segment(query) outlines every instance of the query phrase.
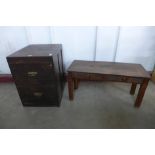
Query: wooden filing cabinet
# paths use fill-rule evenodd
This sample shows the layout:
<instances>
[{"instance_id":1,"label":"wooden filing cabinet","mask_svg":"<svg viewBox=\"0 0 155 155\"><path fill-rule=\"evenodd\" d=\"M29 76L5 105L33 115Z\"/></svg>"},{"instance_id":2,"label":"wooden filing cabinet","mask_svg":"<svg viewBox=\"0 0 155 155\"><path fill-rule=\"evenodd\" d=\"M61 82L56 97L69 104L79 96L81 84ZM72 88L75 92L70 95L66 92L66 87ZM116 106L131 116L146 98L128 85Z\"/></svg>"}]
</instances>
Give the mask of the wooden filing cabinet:
<instances>
[{"instance_id":1,"label":"wooden filing cabinet","mask_svg":"<svg viewBox=\"0 0 155 155\"><path fill-rule=\"evenodd\" d=\"M65 81L64 74L63 62L62 53L62 45L60 44L33 44L35 45L30 45L8 56L7 59L11 72L13 77L21 100L24 106L60 106Z\"/></svg>"}]
</instances>

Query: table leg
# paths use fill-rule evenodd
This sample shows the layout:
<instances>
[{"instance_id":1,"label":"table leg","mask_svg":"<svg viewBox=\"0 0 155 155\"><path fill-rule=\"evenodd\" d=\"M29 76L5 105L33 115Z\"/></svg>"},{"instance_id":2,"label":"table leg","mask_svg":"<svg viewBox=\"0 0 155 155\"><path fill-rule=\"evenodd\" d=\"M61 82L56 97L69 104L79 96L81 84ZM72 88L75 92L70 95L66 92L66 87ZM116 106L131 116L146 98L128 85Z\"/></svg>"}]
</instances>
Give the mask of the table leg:
<instances>
[{"instance_id":1,"label":"table leg","mask_svg":"<svg viewBox=\"0 0 155 155\"><path fill-rule=\"evenodd\" d=\"M135 102L135 107L140 107L140 106L142 102L143 96L144 98L145 91L147 87L149 80L148 79L144 79L142 84L140 86L137 98Z\"/></svg>"},{"instance_id":2,"label":"table leg","mask_svg":"<svg viewBox=\"0 0 155 155\"><path fill-rule=\"evenodd\" d=\"M69 73L68 75L68 79L67 77L68 84L68 88L69 98L71 100L73 100L74 96L73 92L74 86L74 82L72 77Z\"/></svg>"},{"instance_id":3,"label":"table leg","mask_svg":"<svg viewBox=\"0 0 155 155\"><path fill-rule=\"evenodd\" d=\"M78 79L74 79L74 89L77 89L78 87Z\"/></svg>"},{"instance_id":4,"label":"table leg","mask_svg":"<svg viewBox=\"0 0 155 155\"><path fill-rule=\"evenodd\" d=\"M137 84L136 83L132 83L131 89L130 92L131 95L134 95L135 93L136 88Z\"/></svg>"}]
</instances>

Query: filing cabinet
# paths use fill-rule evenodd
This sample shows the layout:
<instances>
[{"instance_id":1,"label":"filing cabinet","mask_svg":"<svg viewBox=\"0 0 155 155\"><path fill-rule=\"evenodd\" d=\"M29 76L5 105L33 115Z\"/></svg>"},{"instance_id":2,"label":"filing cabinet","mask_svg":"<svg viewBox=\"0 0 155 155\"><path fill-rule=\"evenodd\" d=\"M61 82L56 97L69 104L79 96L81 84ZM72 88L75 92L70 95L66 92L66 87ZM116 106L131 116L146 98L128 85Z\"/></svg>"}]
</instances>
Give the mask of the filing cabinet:
<instances>
[{"instance_id":1,"label":"filing cabinet","mask_svg":"<svg viewBox=\"0 0 155 155\"><path fill-rule=\"evenodd\" d=\"M8 56L7 59L10 69L11 72L16 85L17 90L21 100L24 106L60 106L62 96L64 87L65 80L63 64L62 49L62 45L60 44L34 44L26 47Z\"/></svg>"}]
</instances>

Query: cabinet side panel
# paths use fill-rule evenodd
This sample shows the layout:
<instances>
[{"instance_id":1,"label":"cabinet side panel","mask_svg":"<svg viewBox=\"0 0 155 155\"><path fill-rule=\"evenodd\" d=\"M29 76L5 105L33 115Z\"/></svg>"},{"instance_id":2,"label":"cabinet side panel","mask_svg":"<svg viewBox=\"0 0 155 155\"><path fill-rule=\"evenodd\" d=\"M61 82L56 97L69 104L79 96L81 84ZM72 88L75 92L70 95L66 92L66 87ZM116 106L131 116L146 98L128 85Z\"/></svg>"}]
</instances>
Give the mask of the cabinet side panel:
<instances>
[{"instance_id":1,"label":"cabinet side panel","mask_svg":"<svg viewBox=\"0 0 155 155\"><path fill-rule=\"evenodd\" d=\"M53 56L53 60L55 73L57 87L57 91L59 103L60 104L62 96L62 91L61 80L62 82L61 77L61 73L59 63L58 59L59 61L58 56L60 54L57 54Z\"/></svg>"}]
</instances>

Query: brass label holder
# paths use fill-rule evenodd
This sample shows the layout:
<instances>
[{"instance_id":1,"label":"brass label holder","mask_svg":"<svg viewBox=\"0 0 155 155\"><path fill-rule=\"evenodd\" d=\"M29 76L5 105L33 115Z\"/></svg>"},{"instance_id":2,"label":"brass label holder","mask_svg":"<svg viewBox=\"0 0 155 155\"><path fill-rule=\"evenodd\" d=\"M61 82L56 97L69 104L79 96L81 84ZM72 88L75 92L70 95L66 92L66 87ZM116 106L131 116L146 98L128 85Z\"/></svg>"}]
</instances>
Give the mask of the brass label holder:
<instances>
[{"instance_id":1,"label":"brass label holder","mask_svg":"<svg viewBox=\"0 0 155 155\"><path fill-rule=\"evenodd\" d=\"M32 77L37 75L39 73L37 72L29 72L27 73L29 77L30 75Z\"/></svg>"},{"instance_id":2,"label":"brass label holder","mask_svg":"<svg viewBox=\"0 0 155 155\"><path fill-rule=\"evenodd\" d=\"M40 92L34 92L33 94L35 95L33 96L40 97L44 94Z\"/></svg>"}]
</instances>

